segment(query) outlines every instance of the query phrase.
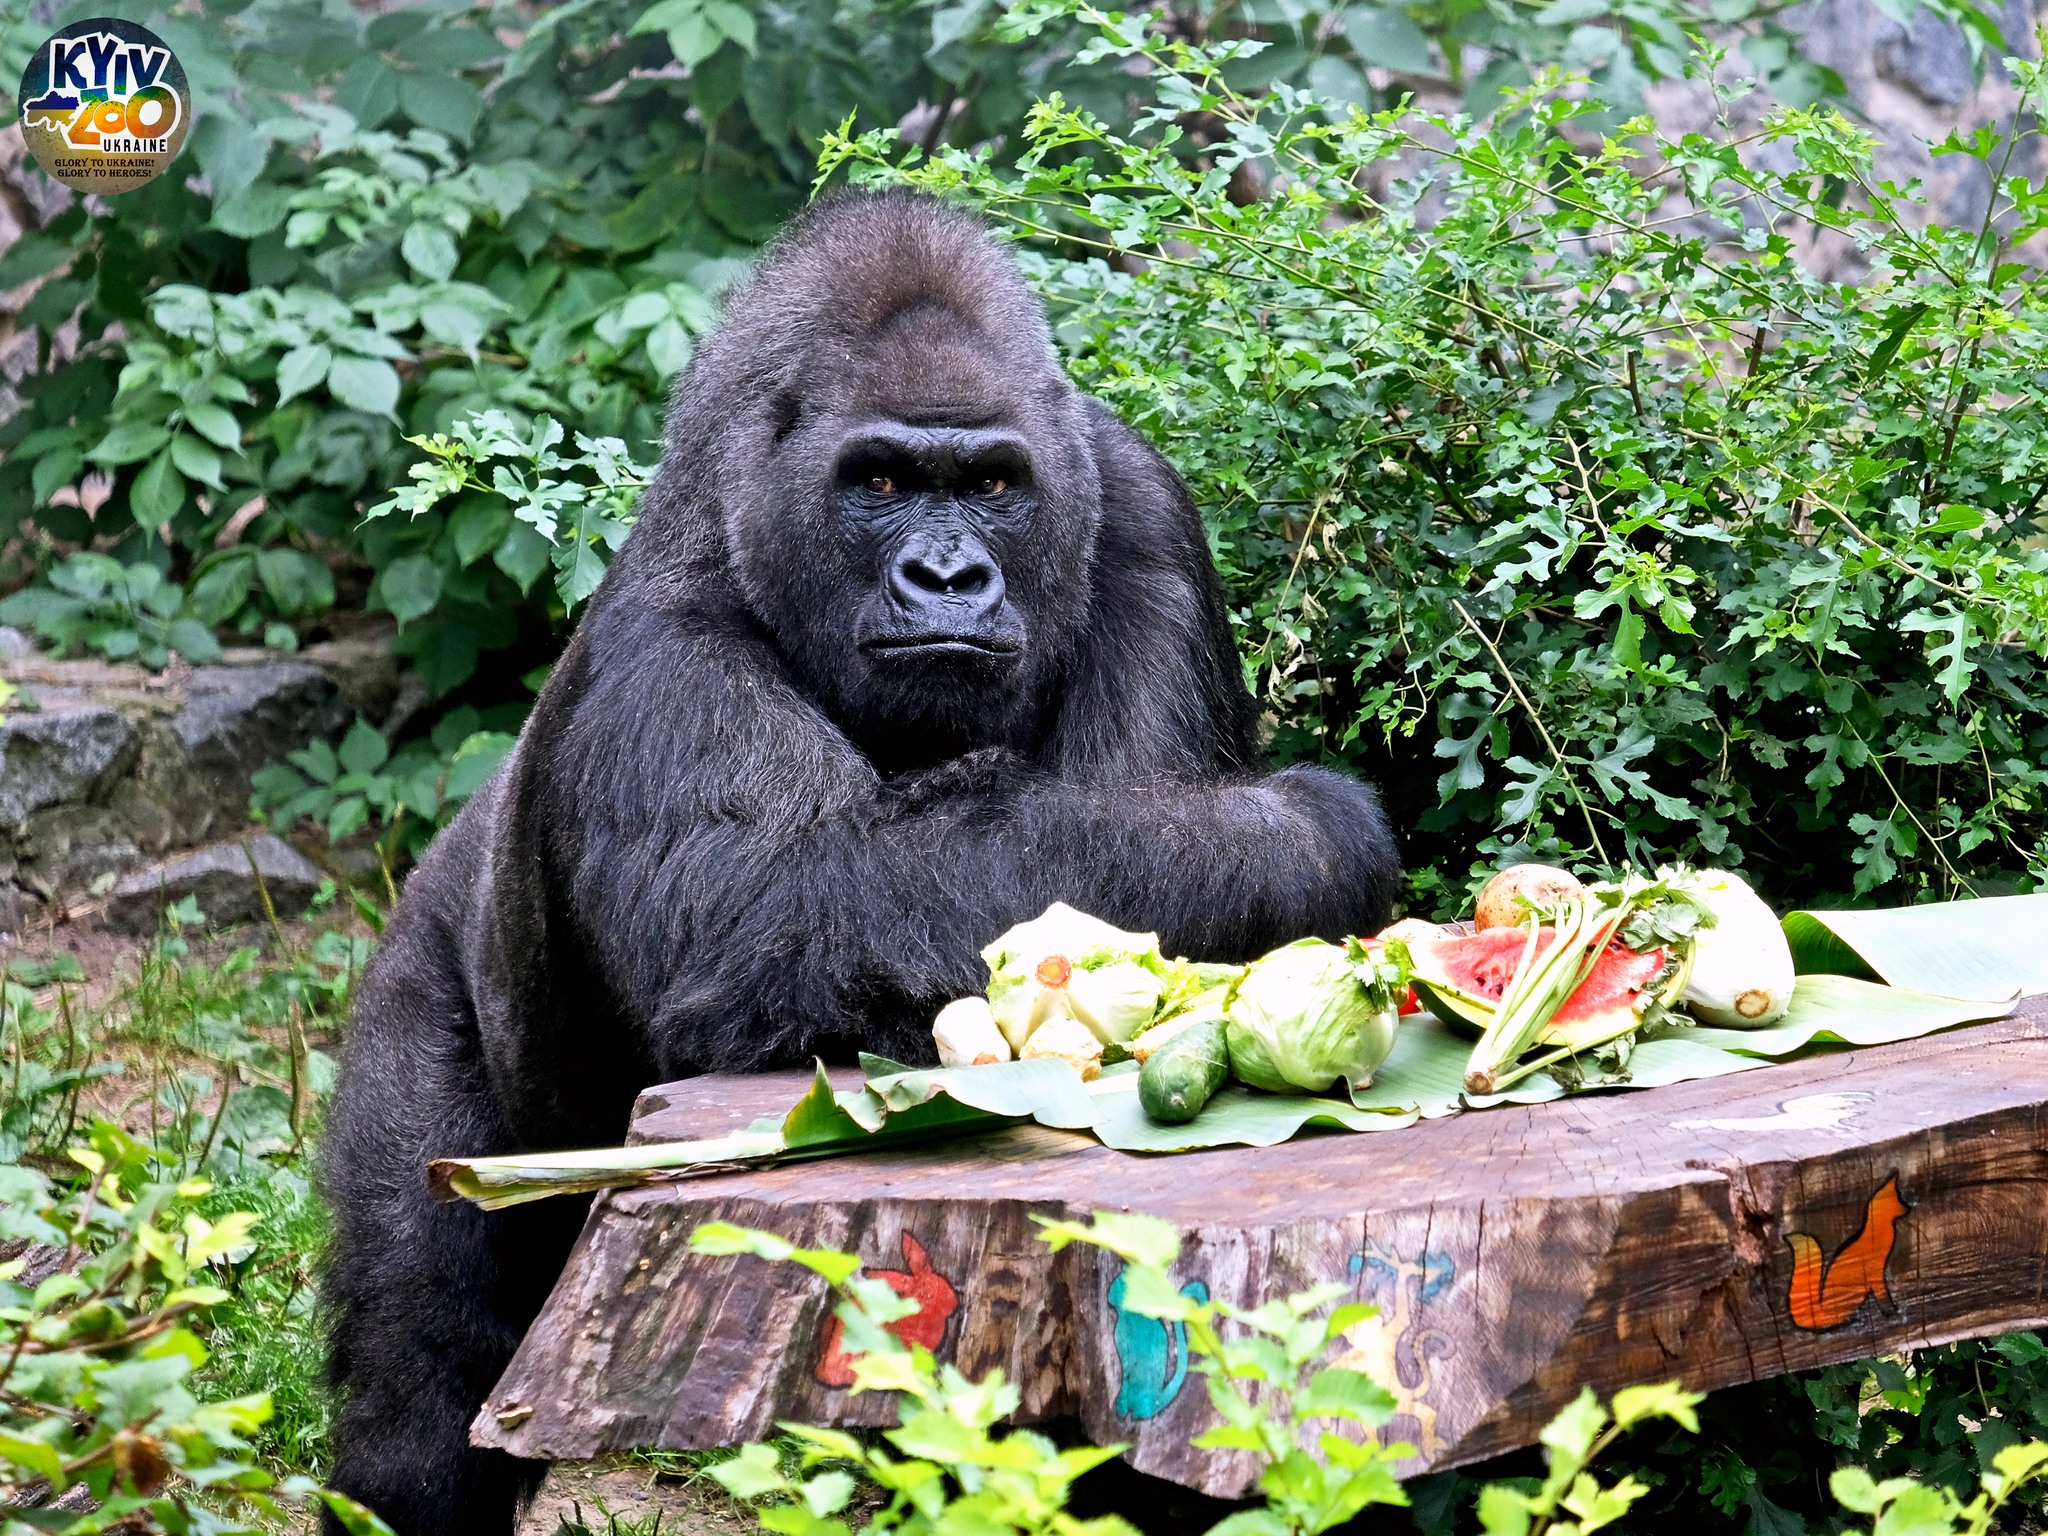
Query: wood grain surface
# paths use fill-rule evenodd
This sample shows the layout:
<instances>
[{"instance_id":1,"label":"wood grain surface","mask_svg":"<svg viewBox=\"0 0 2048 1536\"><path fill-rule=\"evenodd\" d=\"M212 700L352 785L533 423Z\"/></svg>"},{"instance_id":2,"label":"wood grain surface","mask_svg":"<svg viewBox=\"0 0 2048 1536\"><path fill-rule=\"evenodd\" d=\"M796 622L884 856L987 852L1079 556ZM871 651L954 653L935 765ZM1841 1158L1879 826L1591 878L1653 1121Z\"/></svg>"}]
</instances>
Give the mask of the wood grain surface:
<instances>
[{"instance_id":1,"label":"wood grain surface","mask_svg":"<svg viewBox=\"0 0 2048 1536\"><path fill-rule=\"evenodd\" d=\"M1072 1415L1143 1470L1222 1497L1245 1493L1256 1470L1247 1456L1190 1448L1213 1415L1173 1329L1121 1310L1120 1261L1082 1244L1049 1254L1031 1217L1132 1209L1169 1219L1185 1234L1175 1278L1246 1305L1332 1279L1381 1311L1348 1333L1341 1360L1393 1389L1402 1409L1383 1435L1418 1446L1408 1472L1466 1463L1522 1444L1577 1390L1676 1378L1699 1390L1873 1354L2048 1323L2048 996L2002 1021L1702 1082L1476 1111L1382 1133L1312 1135L1272 1148L1134 1157L1080 1135L1023 1127L959 1141L675 1182L601 1197L555 1292L472 1428L474 1440L531 1458L580 1459L631 1447L702 1448L763 1437L783 1418L830 1424L891 1423L892 1399L848 1393L822 1281L793 1266L689 1254L688 1233L709 1218L768 1228L803 1245L846 1249L925 1305L913 1326L971 1376L1000 1366L1022 1391L1021 1421ZM710 1136L788 1107L805 1088L802 1073L670 1083L642 1095L635 1140Z\"/></svg>"}]
</instances>

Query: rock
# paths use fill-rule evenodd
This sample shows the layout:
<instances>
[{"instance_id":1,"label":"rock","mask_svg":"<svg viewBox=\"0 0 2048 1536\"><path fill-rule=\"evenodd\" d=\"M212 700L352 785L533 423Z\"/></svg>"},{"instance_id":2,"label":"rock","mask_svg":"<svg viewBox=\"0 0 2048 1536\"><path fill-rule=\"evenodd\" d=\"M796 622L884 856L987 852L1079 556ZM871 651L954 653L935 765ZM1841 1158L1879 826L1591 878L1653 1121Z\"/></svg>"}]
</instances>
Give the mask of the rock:
<instances>
[{"instance_id":1,"label":"rock","mask_svg":"<svg viewBox=\"0 0 2048 1536\"><path fill-rule=\"evenodd\" d=\"M0 660L11 660L32 655L35 649L33 641L20 630L11 626L0 626Z\"/></svg>"},{"instance_id":2,"label":"rock","mask_svg":"<svg viewBox=\"0 0 2048 1536\"><path fill-rule=\"evenodd\" d=\"M272 833L255 833L243 840L219 843L139 869L121 879L111 891L105 915L108 926L130 933L149 933L157 927L162 910L188 896L194 897L211 927L220 928L265 918L262 898L250 865L250 854L280 918L302 913L324 880L320 870Z\"/></svg>"},{"instance_id":3,"label":"rock","mask_svg":"<svg viewBox=\"0 0 2048 1536\"><path fill-rule=\"evenodd\" d=\"M317 738L332 739L350 723L347 705L338 686L319 668L299 662L274 662L247 666L196 667L184 684L185 706L169 723L193 767L221 804L246 803L252 774Z\"/></svg>"},{"instance_id":4,"label":"rock","mask_svg":"<svg viewBox=\"0 0 2048 1536\"><path fill-rule=\"evenodd\" d=\"M1968 48L1959 28L1922 10L1908 27L1895 22L1881 23L1884 28L1873 54L1877 75L1914 93L1932 107L1959 108L1975 92L1976 84Z\"/></svg>"},{"instance_id":5,"label":"rock","mask_svg":"<svg viewBox=\"0 0 2048 1536\"><path fill-rule=\"evenodd\" d=\"M300 653L305 663L318 667L337 683L354 714L382 727L399 695L401 683L400 659L389 648L390 635L380 634L331 639L313 644Z\"/></svg>"},{"instance_id":6,"label":"rock","mask_svg":"<svg viewBox=\"0 0 2048 1536\"><path fill-rule=\"evenodd\" d=\"M0 726L0 825L13 826L35 811L65 802L87 800L127 772L139 753L139 733L135 724L110 705L82 700L53 700L45 696L40 713L8 713Z\"/></svg>"},{"instance_id":7,"label":"rock","mask_svg":"<svg viewBox=\"0 0 2048 1536\"><path fill-rule=\"evenodd\" d=\"M60 890L89 887L103 876L135 867L144 857L127 833L120 817L108 807L86 803L67 803L48 807L30 815L15 836L15 848L22 882L47 896Z\"/></svg>"}]
</instances>

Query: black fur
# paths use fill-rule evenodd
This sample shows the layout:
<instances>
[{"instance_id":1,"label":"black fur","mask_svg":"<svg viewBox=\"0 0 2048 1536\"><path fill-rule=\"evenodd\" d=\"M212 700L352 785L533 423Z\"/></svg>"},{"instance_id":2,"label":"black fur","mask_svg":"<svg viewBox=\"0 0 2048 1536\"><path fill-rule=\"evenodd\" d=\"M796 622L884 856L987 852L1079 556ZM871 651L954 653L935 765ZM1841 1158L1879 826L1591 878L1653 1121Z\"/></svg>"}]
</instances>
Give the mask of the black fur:
<instances>
[{"instance_id":1,"label":"black fur","mask_svg":"<svg viewBox=\"0 0 2048 1536\"><path fill-rule=\"evenodd\" d=\"M373 1506L404 1536L507 1531L525 1464L467 1447L467 1428L559 1270L585 1206L565 1199L496 1215L429 1203L421 1171L430 1158L618 1142L637 1088L702 1071L747 1071L871 1049L905 1060L931 1060L930 1021L939 1006L986 983L978 949L1060 899L1198 958L1242 960L1295 937L1372 931L1390 915L1397 855L1369 788L1327 770L1256 771L1255 723L1199 518L1171 467L1060 373L1043 315L1004 253L971 218L904 194L828 199L794 224L694 360L675 397L663 467L641 517L541 696L515 753L421 861L364 983L326 1140L324 1180L337 1225L327 1300L334 1328L336 1486Z\"/></svg>"}]
</instances>

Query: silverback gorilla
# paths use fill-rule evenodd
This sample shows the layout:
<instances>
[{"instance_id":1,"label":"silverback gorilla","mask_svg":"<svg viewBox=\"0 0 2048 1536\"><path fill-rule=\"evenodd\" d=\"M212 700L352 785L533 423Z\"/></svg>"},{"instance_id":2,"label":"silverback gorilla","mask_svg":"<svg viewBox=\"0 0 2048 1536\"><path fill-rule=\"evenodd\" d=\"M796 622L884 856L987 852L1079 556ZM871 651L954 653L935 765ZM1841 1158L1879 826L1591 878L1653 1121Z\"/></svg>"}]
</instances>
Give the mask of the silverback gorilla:
<instances>
[{"instance_id":1,"label":"silverback gorilla","mask_svg":"<svg viewBox=\"0 0 2048 1536\"><path fill-rule=\"evenodd\" d=\"M1394 844L1367 786L1316 767L1259 774L1254 719L1199 516L1171 467L1061 373L1042 311L1005 252L974 219L912 194L847 194L821 201L769 253L678 385L658 481L507 761L419 863L363 985L327 1135L323 1176L336 1223L327 1298L338 1405L334 1482L409 1536L507 1532L528 1464L469 1448L466 1430L559 1271L586 1206L563 1199L495 1214L429 1203L423 1169L432 1157L617 1143L637 1089L654 1081L877 1053L928 1061L937 1008L986 984L978 949L1056 899L1161 938L1169 953L1239 961L1296 937L1373 931L1388 918L1398 872Z\"/></svg>"}]
</instances>

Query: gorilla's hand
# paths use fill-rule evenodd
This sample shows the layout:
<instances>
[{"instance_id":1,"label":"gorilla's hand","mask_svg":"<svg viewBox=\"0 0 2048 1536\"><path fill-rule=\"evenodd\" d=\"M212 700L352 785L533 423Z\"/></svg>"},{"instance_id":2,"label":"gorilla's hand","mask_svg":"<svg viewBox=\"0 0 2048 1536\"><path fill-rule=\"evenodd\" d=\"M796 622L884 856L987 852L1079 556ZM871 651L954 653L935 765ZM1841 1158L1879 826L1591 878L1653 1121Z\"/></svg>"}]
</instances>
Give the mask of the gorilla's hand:
<instances>
[{"instance_id":1,"label":"gorilla's hand","mask_svg":"<svg viewBox=\"0 0 2048 1536\"><path fill-rule=\"evenodd\" d=\"M949 801L1000 796L1034 777L1033 767L1022 755L1005 747L987 747L923 770L905 774L885 782L882 790L891 813L917 813Z\"/></svg>"}]
</instances>

